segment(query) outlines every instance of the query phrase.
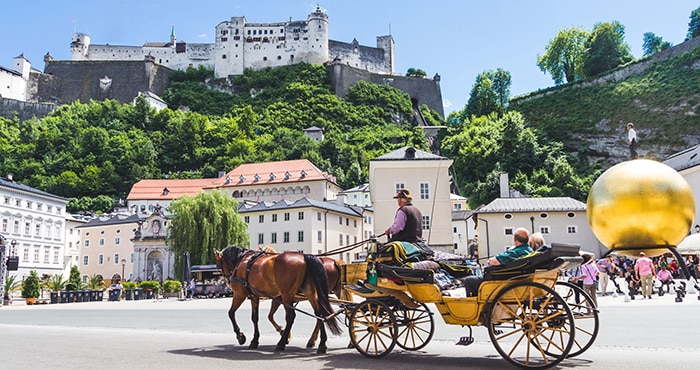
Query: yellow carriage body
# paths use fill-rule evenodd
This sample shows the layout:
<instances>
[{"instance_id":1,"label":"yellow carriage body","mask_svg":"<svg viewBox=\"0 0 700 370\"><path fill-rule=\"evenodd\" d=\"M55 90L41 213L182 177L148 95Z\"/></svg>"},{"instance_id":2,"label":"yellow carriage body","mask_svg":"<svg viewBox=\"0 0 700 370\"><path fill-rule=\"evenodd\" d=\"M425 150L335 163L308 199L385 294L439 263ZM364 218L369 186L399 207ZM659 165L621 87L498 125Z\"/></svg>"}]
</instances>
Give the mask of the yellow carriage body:
<instances>
[{"instance_id":1,"label":"yellow carriage body","mask_svg":"<svg viewBox=\"0 0 700 370\"><path fill-rule=\"evenodd\" d=\"M508 272L509 278L486 280L480 284L478 294L473 297L454 297L443 295L441 289L435 283L405 281L404 284L397 284L394 280L384 277L379 277L376 285L367 283L368 262L354 263L343 266L344 283L347 291L363 298L376 298L392 296L399 299L405 306L414 308L423 303L431 303L435 305L445 323L457 325L484 325L487 318L482 313L487 311L496 295L502 290L518 282L540 283L552 289L557 281L561 270L577 265L581 261L581 257L571 257L567 258L560 258L561 262L544 269L523 272L519 276L516 269ZM526 287L509 290L505 296L500 298L501 302L522 302L525 298L526 291L530 292ZM535 294L546 295L545 291L536 291ZM364 286L356 285L362 280Z\"/></svg>"}]
</instances>

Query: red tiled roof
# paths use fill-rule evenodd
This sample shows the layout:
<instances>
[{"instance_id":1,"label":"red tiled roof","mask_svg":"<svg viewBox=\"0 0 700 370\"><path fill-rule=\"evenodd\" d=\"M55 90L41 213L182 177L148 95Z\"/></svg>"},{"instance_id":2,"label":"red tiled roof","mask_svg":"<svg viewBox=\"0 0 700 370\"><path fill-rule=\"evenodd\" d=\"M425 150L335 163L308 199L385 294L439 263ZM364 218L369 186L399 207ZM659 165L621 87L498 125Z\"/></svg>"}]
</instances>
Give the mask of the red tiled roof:
<instances>
[{"instance_id":1,"label":"red tiled roof","mask_svg":"<svg viewBox=\"0 0 700 370\"><path fill-rule=\"evenodd\" d=\"M304 159L294 160L258 163L242 164L219 179L219 186L229 187L266 184L281 184L293 182L308 181L327 180L336 183L336 178L320 170L308 160ZM228 177L230 179L229 183L225 184ZM257 174L259 180L255 180ZM271 179L271 173L274 177Z\"/></svg>"},{"instance_id":2,"label":"red tiled roof","mask_svg":"<svg viewBox=\"0 0 700 370\"><path fill-rule=\"evenodd\" d=\"M129 194L126 200L155 200L159 199L168 200L174 200L184 195L195 196L200 193L205 188L212 187L222 179L217 178L207 178L203 179L172 179L150 180L142 180L133 185Z\"/></svg>"}]
</instances>

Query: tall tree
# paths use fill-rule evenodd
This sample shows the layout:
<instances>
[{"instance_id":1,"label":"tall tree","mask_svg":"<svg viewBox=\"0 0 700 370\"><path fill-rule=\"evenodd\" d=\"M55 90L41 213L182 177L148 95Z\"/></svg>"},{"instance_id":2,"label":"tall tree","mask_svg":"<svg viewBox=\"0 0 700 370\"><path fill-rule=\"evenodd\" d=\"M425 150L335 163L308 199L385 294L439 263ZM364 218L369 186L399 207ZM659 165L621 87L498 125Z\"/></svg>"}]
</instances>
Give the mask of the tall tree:
<instances>
[{"instance_id":1,"label":"tall tree","mask_svg":"<svg viewBox=\"0 0 700 370\"><path fill-rule=\"evenodd\" d=\"M237 212L238 204L234 198L217 191L209 191L201 193L194 197L184 196L172 202L168 210L174 215L169 224L169 230L166 242L171 248L176 257L178 265L182 263L180 259L184 252L189 252L192 262L204 264L215 262L214 250L223 248L231 244L247 247L249 243L246 224Z\"/></svg>"},{"instance_id":2,"label":"tall tree","mask_svg":"<svg viewBox=\"0 0 700 370\"><path fill-rule=\"evenodd\" d=\"M665 41L664 42L662 37L656 35L652 32L647 32L643 34L644 39L643 44L644 56L648 56L667 49L672 47L672 43Z\"/></svg>"},{"instance_id":3,"label":"tall tree","mask_svg":"<svg viewBox=\"0 0 700 370\"><path fill-rule=\"evenodd\" d=\"M494 112L501 115L506 111L510 95L511 76L509 72L500 68L495 71L491 70L484 71L478 75L472 88L465 112L467 117L474 116L485 116Z\"/></svg>"},{"instance_id":4,"label":"tall tree","mask_svg":"<svg viewBox=\"0 0 700 370\"><path fill-rule=\"evenodd\" d=\"M589 35L589 32L581 28L575 27L560 30L552 40L550 40L543 55L538 55L537 64L542 72L551 74L552 78L557 85L567 82L571 82L585 77L583 70L583 57L585 50L585 42Z\"/></svg>"},{"instance_id":5,"label":"tall tree","mask_svg":"<svg viewBox=\"0 0 700 370\"><path fill-rule=\"evenodd\" d=\"M698 36L700 36L700 6L698 8L692 11L690 15L690 20L688 24L688 32L685 40L689 40Z\"/></svg>"},{"instance_id":6,"label":"tall tree","mask_svg":"<svg viewBox=\"0 0 700 370\"><path fill-rule=\"evenodd\" d=\"M585 43L586 52L584 56L584 71L587 76L594 76L613 69L621 65L629 62L633 60L629 46L624 42L625 32L625 27L618 21L611 21L613 22L597 23Z\"/></svg>"}]
</instances>

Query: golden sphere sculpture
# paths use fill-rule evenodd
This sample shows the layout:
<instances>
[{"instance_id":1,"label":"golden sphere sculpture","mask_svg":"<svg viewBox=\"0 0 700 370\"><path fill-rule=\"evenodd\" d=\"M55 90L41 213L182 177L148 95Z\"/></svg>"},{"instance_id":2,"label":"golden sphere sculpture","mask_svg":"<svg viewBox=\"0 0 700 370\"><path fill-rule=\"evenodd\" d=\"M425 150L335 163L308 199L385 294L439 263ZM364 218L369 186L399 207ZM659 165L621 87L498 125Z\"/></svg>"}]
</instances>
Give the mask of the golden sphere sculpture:
<instances>
[{"instance_id":1,"label":"golden sphere sculpture","mask_svg":"<svg viewBox=\"0 0 700 370\"><path fill-rule=\"evenodd\" d=\"M592 230L598 239L606 246L619 254L637 257L641 251L649 257L667 252L669 247L675 247L688 233L695 215L695 203L693 194L689 184L679 173L672 168L659 162L643 159L636 159L617 164L604 172L594 183L589 192L587 203L587 217Z\"/></svg>"}]
</instances>

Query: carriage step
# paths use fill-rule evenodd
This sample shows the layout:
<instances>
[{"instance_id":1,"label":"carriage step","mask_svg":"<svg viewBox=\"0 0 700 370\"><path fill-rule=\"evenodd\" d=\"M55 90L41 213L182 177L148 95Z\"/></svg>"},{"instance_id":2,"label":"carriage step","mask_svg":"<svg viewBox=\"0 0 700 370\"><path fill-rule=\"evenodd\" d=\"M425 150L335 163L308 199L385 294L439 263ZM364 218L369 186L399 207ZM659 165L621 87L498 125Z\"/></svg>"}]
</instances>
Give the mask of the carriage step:
<instances>
[{"instance_id":1,"label":"carriage step","mask_svg":"<svg viewBox=\"0 0 700 370\"><path fill-rule=\"evenodd\" d=\"M354 284L350 285L346 285L345 287L360 294L370 294L374 292L373 290L366 287L362 285L357 284Z\"/></svg>"},{"instance_id":2,"label":"carriage step","mask_svg":"<svg viewBox=\"0 0 700 370\"><path fill-rule=\"evenodd\" d=\"M463 336L464 337L460 337L459 341L455 344L457 345L460 345L467 346L473 343L474 343L474 338L470 336Z\"/></svg>"}]
</instances>

